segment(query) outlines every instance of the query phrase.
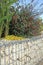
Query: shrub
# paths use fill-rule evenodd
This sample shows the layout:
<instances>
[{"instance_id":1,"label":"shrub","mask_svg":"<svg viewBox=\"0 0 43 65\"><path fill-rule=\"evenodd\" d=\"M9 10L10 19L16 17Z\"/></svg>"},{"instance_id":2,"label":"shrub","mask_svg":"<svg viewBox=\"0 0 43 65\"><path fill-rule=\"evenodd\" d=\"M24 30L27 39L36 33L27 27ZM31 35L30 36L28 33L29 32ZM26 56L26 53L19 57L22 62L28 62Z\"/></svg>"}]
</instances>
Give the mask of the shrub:
<instances>
[{"instance_id":1,"label":"shrub","mask_svg":"<svg viewBox=\"0 0 43 65\"><path fill-rule=\"evenodd\" d=\"M13 13L14 12L10 13L10 10L9 10L12 4L16 2L18 0L9 0L11 1L7 0L0 0L0 38L2 34L4 36L3 34L5 34L5 36L8 35L9 27L9 23L12 17ZM4 30L6 31L3 31Z\"/></svg>"},{"instance_id":2,"label":"shrub","mask_svg":"<svg viewBox=\"0 0 43 65\"><path fill-rule=\"evenodd\" d=\"M40 34L40 27L41 23L40 25L41 21L39 18L34 19L36 18L32 16L31 18L32 12L29 16L29 12L28 12L24 10L23 11L23 12L19 14L17 15L19 16L15 15L12 17L12 21L10 22L9 29L9 33L10 35L14 34L14 35L27 37L31 36L35 36ZM20 10L20 12L21 12L21 11Z\"/></svg>"},{"instance_id":3,"label":"shrub","mask_svg":"<svg viewBox=\"0 0 43 65\"><path fill-rule=\"evenodd\" d=\"M42 3L39 6L40 9L35 9L36 5L37 5L37 2L36 3L34 2L35 0L32 0L28 5L25 5L25 6L22 5L21 6L18 3L16 8L12 6L12 8L10 9L10 13L14 13L13 17L12 14L9 16L9 13L8 16L6 15L5 19L7 21L6 23L5 23L5 20L4 23L5 23L5 27L4 28L5 28L5 31L4 30L2 34L4 34L4 32L5 32L5 36L6 36L6 33L8 35L9 32L9 35L12 35L13 34L13 35L17 35L17 36L24 36L24 37L35 36L40 34L40 23L41 21L39 17L43 13L42 7L41 7L43 3ZM11 20L9 23L9 19ZM3 27L3 24L1 28ZM8 13L8 11L6 10L7 12ZM5 8L5 9L7 9ZM9 18L7 19L7 18ZM23 0L22 0L23 1ZM8 4L7 4L8 5ZM9 9L8 9L9 10ZM9 17L10 17L10 18ZM12 19L12 20L11 20ZM40 21L40 22L39 22ZM8 23L7 22L8 22ZM5 27L6 27L6 28ZM3 35L2 36L3 36Z\"/></svg>"}]
</instances>

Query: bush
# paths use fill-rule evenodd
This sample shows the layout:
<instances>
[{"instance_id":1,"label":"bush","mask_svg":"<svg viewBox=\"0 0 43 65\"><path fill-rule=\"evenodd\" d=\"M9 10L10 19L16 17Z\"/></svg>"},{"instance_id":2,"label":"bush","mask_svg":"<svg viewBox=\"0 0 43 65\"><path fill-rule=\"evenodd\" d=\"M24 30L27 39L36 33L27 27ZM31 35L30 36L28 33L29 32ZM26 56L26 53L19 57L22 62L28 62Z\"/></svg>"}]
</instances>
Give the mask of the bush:
<instances>
[{"instance_id":1,"label":"bush","mask_svg":"<svg viewBox=\"0 0 43 65\"><path fill-rule=\"evenodd\" d=\"M12 17L13 13L14 12L10 13L10 9L11 5L17 1L18 0L9 0L11 1L7 0L0 0L0 39L2 35L3 36L6 35L4 36L8 35L9 27L9 23ZM4 30L5 30L5 31L4 32Z\"/></svg>"},{"instance_id":2,"label":"bush","mask_svg":"<svg viewBox=\"0 0 43 65\"><path fill-rule=\"evenodd\" d=\"M9 35L12 35L12 34L17 36L24 36L24 37L29 37L29 36L36 36L36 35L39 35L41 31L40 31L40 25L41 25L40 23L41 23L41 20L40 19L39 16L41 14L43 13L42 8L40 8L41 6L43 4L41 3L40 7L39 7L40 9L35 9L35 6L37 5L37 3L33 3L35 0L33 0L29 4L25 6L23 6L22 5L21 6L19 4L17 4L17 7L15 8L12 6L12 8L10 9L10 13L12 13L12 14L9 15L9 11L8 11L9 9L6 10L8 14L6 14L6 24L5 21L4 22L5 23L5 27L3 27L3 25L1 26L1 29L2 29L2 27L5 28L2 30L2 33L1 33L2 35L1 36L3 37L5 35L5 36L9 34ZM13 13L15 14L12 16ZM11 20L10 23L9 20ZM11 20L11 18L13 19ZM5 30L4 32L3 30ZM14 1L14 0L13 0ZM16 0L15 1L16 1ZM6 8L5 9L6 9ZM4 12L5 13L5 12ZM8 15L8 16L7 16ZM5 19L4 20L5 20Z\"/></svg>"},{"instance_id":3,"label":"bush","mask_svg":"<svg viewBox=\"0 0 43 65\"><path fill-rule=\"evenodd\" d=\"M14 34L14 35L27 37L31 36L35 36L40 34L40 27L41 23L40 25L41 21L39 18L34 19L34 17L30 17L31 15L29 17L29 14L26 10L26 13L24 9L24 11L17 16L18 15L14 15L12 18L12 21L10 22L9 29L9 33L10 35Z\"/></svg>"}]
</instances>

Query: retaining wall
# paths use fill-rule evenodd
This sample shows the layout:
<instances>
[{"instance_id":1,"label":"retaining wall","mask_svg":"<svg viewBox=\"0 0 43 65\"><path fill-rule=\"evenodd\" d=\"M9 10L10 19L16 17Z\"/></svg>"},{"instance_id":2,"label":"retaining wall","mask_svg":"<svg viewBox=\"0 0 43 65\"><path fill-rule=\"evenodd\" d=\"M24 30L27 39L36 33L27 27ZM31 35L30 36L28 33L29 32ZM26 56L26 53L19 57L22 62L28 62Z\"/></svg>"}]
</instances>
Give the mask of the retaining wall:
<instances>
[{"instance_id":1,"label":"retaining wall","mask_svg":"<svg viewBox=\"0 0 43 65\"><path fill-rule=\"evenodd\" d=\"M42 58L43 60L43 36L36 36L38 37L33 37L33 38L19 41L15 40L17 41L12 40L14 41L3 40L0 40L0 65L36 65Z\"/></svg>"}]
</instances>

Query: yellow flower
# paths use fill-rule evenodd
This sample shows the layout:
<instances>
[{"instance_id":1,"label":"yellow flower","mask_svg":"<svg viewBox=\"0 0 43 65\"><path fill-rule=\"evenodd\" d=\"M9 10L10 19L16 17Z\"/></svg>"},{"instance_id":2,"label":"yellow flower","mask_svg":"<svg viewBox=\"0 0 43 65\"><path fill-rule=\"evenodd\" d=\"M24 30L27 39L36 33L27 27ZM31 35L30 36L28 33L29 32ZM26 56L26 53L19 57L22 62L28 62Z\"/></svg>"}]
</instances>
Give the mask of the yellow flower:
<instances>
[{"instance_id":1,"label":"yellow flower","mask_svg":"<svg viewBox=\"0 0 43 65\"><path fill-rule=\"evenodd\" d=\"M25 38L21 37L20 37L12 35L9 35L7 36L3 39L10 40L23 40Z\"/></svg>"}]
</instances>

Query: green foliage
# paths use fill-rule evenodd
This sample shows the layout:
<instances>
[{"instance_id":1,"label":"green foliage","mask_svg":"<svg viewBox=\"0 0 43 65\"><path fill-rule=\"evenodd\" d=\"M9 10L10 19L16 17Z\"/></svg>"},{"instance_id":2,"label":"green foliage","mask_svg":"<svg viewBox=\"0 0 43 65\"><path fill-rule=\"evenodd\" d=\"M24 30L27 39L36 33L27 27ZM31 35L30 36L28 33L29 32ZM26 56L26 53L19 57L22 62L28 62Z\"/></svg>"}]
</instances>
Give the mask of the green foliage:
<instances>
[{"instance_id":1,"label":"green foliage","mask_svg":"<svg viewBox=\"0 0 43 65\"><path fill-rule=\"evenodd\" d=\"M16 0L7 0L7 1L6 0L1 0L1 2L0 2L0 23L1 25L0 25L0 29L1 31L0 31L0 37L1 37L1 35L3 36L2 34L4 34L5 36L9 34L10 35L14 34L14 35L17 35L17 36L24 36L24 37L35 36L40 34L40 31L42 31L40 30L41 21L39 17L39 15L41 15L43 13L42 7L41 7L41 4L40 7L37 7L41 9L35 9L36 6L37 4L37 2L35 3L32 2L36 0L33 0L28 5L25 5L25 7L23 5L20 6L19 3L16 3L17 4L17 7L15 7L15 10L14 7L11 7L12 4L17 1ZM23 0L22 0L23 1ZM25 0L26 1L26 0ZM42 3L41 3L42 4ZM10 7L11 7L11 8ZM11 19L12 19L12 20ZM11 21L10 21L11 20Z\"/></svg>"},{"instance_id":2,"label":"green foliage","mask_svg":"<svg viewBox=\"0 0 43 65\"><path fill-rule=\"evenodd\" d=\"M10 13L10 9L11 5L17 1L18 0L1 0L0 3L0 38L4 27L6 27L6 30L5 35L9 34L8 33L9 25L10 19L11 21L12 15L15 13L12 13L14 12Z\"/></svg>"},{"instance_id":3,"label":"green foliage","mask_svg":"<svg viewBox=\"0 0 43 65\"><path fill-rule=\"evenodd\" d=\"M27 7L20 10L20 13L18 9L18 14L17 11L13 17L12 16L12 21L10 22L9 29L10 27L9 32L10 35L14 34L14 35L27 37L31 36L35 36L40 34L40 29L41 21L38 16L37 18L31 15L33 14L30 10L30 8L28 11L28 5Z\"/></svg>"},{"instance_id":4,"label":"green foliage","mask_svg":"<svg viewBox=\"0 0 43 65\"><path fill-rule=\"evenodd\" d=\"M42 21L40 28L41 26L41 31L43 31L43 23Z\"/></svg>"}]
</instances>

